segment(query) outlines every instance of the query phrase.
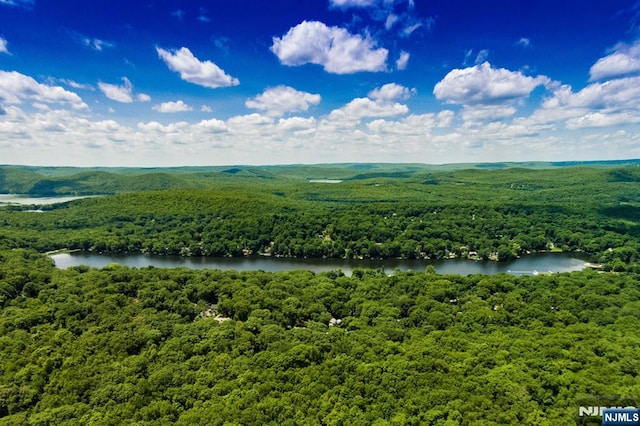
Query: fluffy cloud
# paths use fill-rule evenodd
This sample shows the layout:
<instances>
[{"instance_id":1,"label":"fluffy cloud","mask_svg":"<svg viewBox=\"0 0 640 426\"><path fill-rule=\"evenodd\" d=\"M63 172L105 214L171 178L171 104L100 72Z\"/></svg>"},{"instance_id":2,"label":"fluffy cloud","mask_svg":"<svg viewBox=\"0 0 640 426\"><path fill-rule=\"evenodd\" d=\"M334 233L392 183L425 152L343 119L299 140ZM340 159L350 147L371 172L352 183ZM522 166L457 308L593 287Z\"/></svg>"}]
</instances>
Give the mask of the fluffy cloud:
<instances>
[{"instance_id":1,"label":"fluffy cloud","mask_svg":"<svg viewBox=\"0 0 640 426\"><path fill-rule=\"evenodd\" d=\"M340 122L346 124L350 123L354 124L367 117L375 118L396 116L406 114L409 110L407 106L393 101L400 99L407 99L414 91L392 82L379 88L374 89L369 93L367 98L356 98L344 106L331 112L327 118L331 121Z\"/></svg>"},{"instance_id":2,"label":"fluffy cloud","mask_svg":"<svg viewBox=\"0 0 640 426\"><path fill-rule=\"evenodd\" d=\"M272 124L273 120L269 117L263 116L257 113L250 114L242 115L232 117L227 120L227 125L235 130L239 130L244 126L252 127L250 126L263 126Z\"/></svg>"},{"instance_id":3,"label":"fluffy cloud","mask_svg":"<svg viewBox=\"0 0 640 426\"><path fill-rule=\"evenodd\" d=\"M516 108L510 105L474 105L470 106L465 106L462 111L461 115L466 124L476 124L499 121L512 116L516 113Z\"/></svg>"},{"instance_id":4,"label":"fluffy cloud","mask_svg":"<svg viewBox=\"0 0 640 426\"><path fill-rule=\"evenodd\" d=\"M191 52L188 48L184 47L178 50L169 51L158 47L155 48L159 56L172 71L179 73L182 79L188 82L210 88L215 88L235 86L239 84L239 80L227 74L213 62L207 60L203 61L198 60Z\"/></svg>"},{"instance_id":5,"label":"fluffy cloud","mask_svg":"<svg viewBox=\"0 0 640 426\"><path fill-rule=\"evenodd\" d=\"M415 93L415 89L409 89L401 85L394 83L388 83L379 88L377 88L369 92L368 96L369 98L379 102L392 101L398 99L408 99L411 95Z\"/></svg>"},{"instance_id":6,"label":"fluffy cloud","mask_svg":"<svg viewBox=\"0 0 640 426\"><path fill-rule=\"evenodd\" d=\"M256 113L250 114L231 117L226 121L226 125L230 133L237 136L252 137L264 137L270 134L269 138L273 137L272 131L273 125L273 119Z\"/></svg>"},{"instance_id":7,"label":"fluffy cloud","mask_svg":"<svg viewBox=\"0 0 640 426\"><path fill-rule=\"evenodd\" d=\"M590 80L593 81L619 77L640 72L640 40L631 45L623 44L617 45L612 53L598 60L590 69Z\"/></svg>"},{"instance_id":8,"label":"fluffy cloud","mask_svg":"<svg viewBox=\"0 0 640 426\"><path fill-rule=\"evenodd\" d=\"M189 123L183 121L164 125L158 122L152 121L153 122L142 123L138 123L137 128L144 132L154 132L167 134L174 133L178 133L189 127Z\"/></svg>"},{"instance_id":9,"label":"fluffy cloud","mask_svg":"<svg viewBox=\"0 0 640 426\"><path fill-rule=\"evenodd\" d=\"M286 131L293 131L297 132L309 130L315 128L317 123L315 118L311 117L307 118L297 117L291 117L289 118L282 118L278 120L277 126L279 130Z\"/></svg>"},{"instance_id":10,"label":"fluffy cloud","mask_svg":"<svg viewBox=\"0 0 640 426\"><path fill-rule=\"evenodd\" d=\"M190 111L193 109L189 105L185 104L182 100L179 100L174 102L166 102L153 106L152 109L159 112L164 113L172 113Z\"/></svg>"},{"instance_id":11,"label":"fluffy cloud","mask_svg":"<svg viewBox=\"0 0 640 426\"><path fill-rule=\"evenodd\" d=\"M338 155L343 161L403 161L429 162L528 161L533 150L540 160L577 159L599 158L605 145L611 157L640 157L640 133L633 125L623 129L608 126L635 121L640 117L632 111L614 113L593 112L580 120L569 121L564 128L556 128L557 123L543 124L531 117L518 117L510 121L494 122L479 127L452 127L453 111L380 117L355 127L324 119L293 117L276 119L258 114L232 117L224 120L214 118L194 123L180 121L171 123L147 122L132 126L119 123L113 120L94 120L85 112L77 113L70 109L45 108L36 112L23 112L18 105L6 104L4 115L0 115L0 157L11 163L49 164L53 161L77 165L102 165L159 166L227 164L267 164L313 162L333 162ZM591 129L576 138L574 128L587 127ZM71 154L65 157L57 155L62 148ZM20 150L15 149L15 143L20 143ZM395 105L391 100L385 105Z\"/></svg>"},{"instance_id":12,"label":"fluffy cloud","mask_svg":"<svg viewBox=\"0 0 640 426\"><path fill-rule=\"evenodd\" d=\"M7 46L8 44L7 40L1 36L0 37L0 53L4 53L9 54L9 51Z\"/></svg>"},{"instance_id":13,"label":"fluffy cloud","mask_svg":"<svg viewBox=\"0 0 640 426\"><path fill-rule=\"evenodd\" d=\"M569 129L573 129L589 127L606 127L619 125L640 123L640 115L638 112L634 113L627 111L617 113L607 114L600 112L589 113L582 116L569 119L566 123L566 127Z\"/></svg>"},{"instance_id":14,"label":"fluffy cloud","mask_svg":"<svg viewBox=\"0 0 640 426\"><path fill-rule=\"evenodd\" d=\"M382 48L377 48L375 41L368 37L351 34L346 30L338 27L329 27L322 22L314 21L305 21L292 28L281 38L274 37L271 49L283 65L297 66L309 63L322 65L327 72L338 74L347 74L365 71L373 72L386 70L386 62L389 50Z\"/></svg>"},{"instance_id":15,"label":"fluffy cloud","mask_svg":"<svg viewBox=\"0 0 640 426\"><path fill-rule=\"evenodd\" d=\"M134 102L133 90L133 86L129 79L123 76L122 81L122 85L111 84L102 82L98 82L98 86L105 96L112 100L122 103L130 103ZM146 102L151 99L149 95L145 94L136 94L136 99L142 102Z\"/></svg>"},{"instance_id":16,"label":"fluffy cloud","mask_svg":"<svg viewBox=\"0 0 640 426\"><path fill-rule=\"evenodd\" d=\"M532 77L526 76L520 72L516 72L501 68L497 69L492 67L487 62L468 68L452 70L439 82L435 86L433 92L437 99L450 103L467 105L480 104L486 104L506 102L521 98L527 97L537 86L549 84L550 80L544 76Z\"/></svg>"},{"instance_id":17,"label":"fluffy cloud","mask_svg":"<svg viewBox=\"0 0 640 426\"><path fill-rule=\"evenodd\" d=\"M427 136L436 128L446 127L450 124L452 112L446 110L436 114L432 113L420 114L412 114L400 120L391 121L383 119L377 119L367 124L367 128L376 134L394 135L401 136Z\"/></svg>"},{"instance_id":18,"label":"fluffy cloud","mask_svg":"<svg viewBox=\"0 0 640 426\"><path fill-rule=\"evenodd\" d=\"M66 104L75 109L88 109L88 107L76 93L68 91L59 86L52 86L39 83L33 78L17 72L0 71L0 105L7 104L21 104L22 100L27 99L46 104Z\"/></svg>"},{"instance_id":19,"label":"fluffy cloud","mask_svg":"<svg viewBox=\"0 0 640 426\"><path fill-rule=\"evenodd\" d=\"M108 98L122 103L129 103L133 102L132 91L132 84L126 77L122 77L123 85L118 85L101 82L98 83L98 87Z\"/></svg>"},{"instance_id":20,"label":"fluffy cloud","mask_svg":"<svg viewBox=\"0 0 640 426\"><path fill-rule=\"evenodd\" d=\"M267 89L261 94L253 98L246 101L245 105L249 108L256 109L264 112L270 116L281 116L290 112L307 111L310 105L316 105L320 103L321 99L321 95L298 91L291 87L282 85L276 87Z\"/></svg>"},{"instance_id":21,"label":"fluffy cloud","mask_svg":"<svg viewBox=\"0 0 640 426\"><path fill-rule=\"evenodd\" d=\"M566 128L573 129L588 127L603 127L637 123L640 115L640 76L634 77L621 78L603 82L593 83L575 93L569 85L560 86L554 90L551 96L544 100L542 107L533 113L532 119L539 123L550 123L565 121Z\"/></svg>"},{"instance_id":22,"label":"fluffy cloud","mask_svg":"<svg viewBox=\"0 0 640 426\"><path fill-rule=\"evenodd\" d=\"M200 122L196 125L198 128L203 130L208 133L223 133L227 131L227 127L224 121L213 118L214 119L204 120Z\"/></svg>"},{"instance_id":23,"label":"fluffy cloud","mask_svg":"<svg viewBox=\"0 0 640 426\"><path fill-rule=\"evenodd\" d=\"M573 109L602 109L619 110L632 108L636 109L640 108L640 76L617 79L600 83L593 83L578 92L573 92L570 86L566 85L561 86L553 92L553 96L545 100L543 104L543 108L550 109L566 108Z\"/></svg>"},{"instance_id":24,"label":"fluffy cloud","mask_svg":"<svg viewBox=\"0 0 640 426\"><path fill-rule=\"evenodd\" d=\"M401 115L405 114L409 111L407 106L397 103L383 103L374 101L368 98L356 98L340 109L334 110L330 113L330 118L351 121L358 121L363 118L368 117L385 117Z\"/></svg>"}]
</instances>

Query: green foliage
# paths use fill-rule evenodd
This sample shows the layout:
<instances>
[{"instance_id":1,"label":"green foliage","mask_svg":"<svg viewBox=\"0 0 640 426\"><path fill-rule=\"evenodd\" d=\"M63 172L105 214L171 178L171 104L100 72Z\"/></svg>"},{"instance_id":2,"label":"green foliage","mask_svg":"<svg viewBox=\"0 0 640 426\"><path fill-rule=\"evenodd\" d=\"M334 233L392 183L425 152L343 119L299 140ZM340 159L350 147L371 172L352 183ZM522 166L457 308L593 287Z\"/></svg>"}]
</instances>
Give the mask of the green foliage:
<instances>
[{"instance_id":1,"label":"green foliage","mask_svg":"<svg viewBox=\"0 0 640 426\"><path fill-rule=\"evenodd\" d=\"M0 190L38 195L73 194L113 194L49 206L36 213L31 205L0 207L0 379L0 424L318 424L551 425L574 424L584 395L638 397L640 302L640 197L637 165L589 163L451 166L356 164L310 166L150 169L96 169L0 167ZM350 278L337 271L320 275L301 270L277 273L121 267L55 269L51 259L37 253L62 248L115 252L137 252L191 256L242 256L253 254L306 257L367 257L511 259L529 251L561 250L586 252L603 265L603 270L531 277L438 275L433 269L388 275L382 270L355 270ZM331 184L310 182L317 179L342 180Z\"/></svg>"},{"instance_id":2,"label":"green foliage","mask_svg":"<svg viewBox=\"0 0 640 426\"><path fill-rule=\"evenodd\" d=\"M278 273L146 268L138 269L113 265L100 270L86 267L56 270L46 256L22 250L0 252L0 280L5 296L0 314L0 424L436 424L440 425L501 424L575 424L581 399L586 395L621 395L633 398L640 394L637 354L640 349L640 292L635 275L586 272L529 277L440 275L432 272L387 274L362 269L350 277L339 274L315 274L303 271Z\"/></svg>"}]
</instances>

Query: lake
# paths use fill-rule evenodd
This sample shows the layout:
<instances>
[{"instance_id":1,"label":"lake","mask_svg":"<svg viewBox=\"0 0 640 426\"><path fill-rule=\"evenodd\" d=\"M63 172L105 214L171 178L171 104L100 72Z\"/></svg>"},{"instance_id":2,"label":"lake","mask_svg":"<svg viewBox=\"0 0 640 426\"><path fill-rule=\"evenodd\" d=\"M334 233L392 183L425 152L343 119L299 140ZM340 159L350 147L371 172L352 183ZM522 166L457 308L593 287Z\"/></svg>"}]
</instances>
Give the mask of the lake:
<instances>
[{"instance_id":1,"label":"lake","mask_svg":"<svg viewBox=\"0 0 640 426\"><path fill-rule=\"evenodd\" d=\"M424 271L428 265L432 265L439 274L458 274L463 275L508 273L514 275L535 275L539 273L553 273L579 271L585 269L586 260L574 253L546 253L532 254L509 262L475 261L464 259L451 259L434 261L389 259L381 260L335 259L304 259L254 256L231 258L164 256L141 254L102 254L90 252L75 252L50 255L59 269L83 265L101 268L113 263L139 268L150 266L161 268L185 267L195 269L212 269L246 271L260 270L271 272L290 270L310 270L318 273L339 270L350 276L354 269L375 269L382 268L389 274L396 269L403 270Z\"/></svg>"},{"instance_id":2,"label":"lake","mask_svg":"<svg viewBox=\"0 0 640 426\"><path fill-rule=\"evenodd\" d=\"M0 205L48 205L58 203L62 203L83 198L87 198L87 196L64 196L42 197L34 197L29 195L17 194L0 194Z\"/></svg>"}]
</instances>

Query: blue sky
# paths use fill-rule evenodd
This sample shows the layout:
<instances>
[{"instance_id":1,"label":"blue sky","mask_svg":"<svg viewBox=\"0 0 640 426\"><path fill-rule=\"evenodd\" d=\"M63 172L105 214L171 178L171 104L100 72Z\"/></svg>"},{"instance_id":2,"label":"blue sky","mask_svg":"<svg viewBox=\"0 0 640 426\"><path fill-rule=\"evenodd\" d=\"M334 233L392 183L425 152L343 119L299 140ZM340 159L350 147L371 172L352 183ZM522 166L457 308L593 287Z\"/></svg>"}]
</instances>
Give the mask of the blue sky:
<instances>
[{"instance_id":1,"label":"blue sky","mask_svg":"<svg viewBox=\"0 0 640 426\"><path fill-rule=\"evenodd\" d=\"M640 1L386 0L271 0L163 1L0 0L0 164L95 166L156 166L368 162L411 162L428 163L581 160L640 158Z\"/></svg>"}]
</instances>

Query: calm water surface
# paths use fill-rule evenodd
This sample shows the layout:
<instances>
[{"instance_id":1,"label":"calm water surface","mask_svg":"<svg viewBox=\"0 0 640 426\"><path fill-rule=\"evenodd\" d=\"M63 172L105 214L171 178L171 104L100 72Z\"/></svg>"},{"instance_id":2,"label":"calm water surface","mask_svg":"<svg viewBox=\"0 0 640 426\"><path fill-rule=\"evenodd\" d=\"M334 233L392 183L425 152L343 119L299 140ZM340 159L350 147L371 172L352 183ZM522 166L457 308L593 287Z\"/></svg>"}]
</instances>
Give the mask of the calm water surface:
<instances>
[{"instance_id":1,"label":"calm water surface","mask_svg":"<svg viewBox=\"0 0 640 426\"><path fill-rule=\"evenodd\" d=\"M28 195L14 194L0 194L0 205L46 205L65 202L88 197L86 196L66 196L44 197L33 197Z\"/></svg>"},{"instance_id":2,"label":"calm water surface","mask_svg":"<svg viewBox=\"0 0 640 426\"><path fill-rule=\"evenodd\" d=\"M384 260L306 259L295 259L255 256L236 258L190 257L135 254L105 254L79 252L55 254L51 256L59 269L82 265L100 268L113 263L139 268L150 266L164 268L185 267L195 269L212 269L246 271L261 270L271 272L290 270L310 270L317 273L337 270L341 270L348 276L355 269L369 268L374 269L383 268L388 274L397 269L404 271L411 270L424 271L428 265L433 265L438 274L486 274L509 273L513 275L534 275L540 273L572 272L584 269L586 260L576 254L562 253L552 253L532 254L510 262L474 261L463 259L453 259L437 261L388 259Z\"/></svg>"}]
</instances>

